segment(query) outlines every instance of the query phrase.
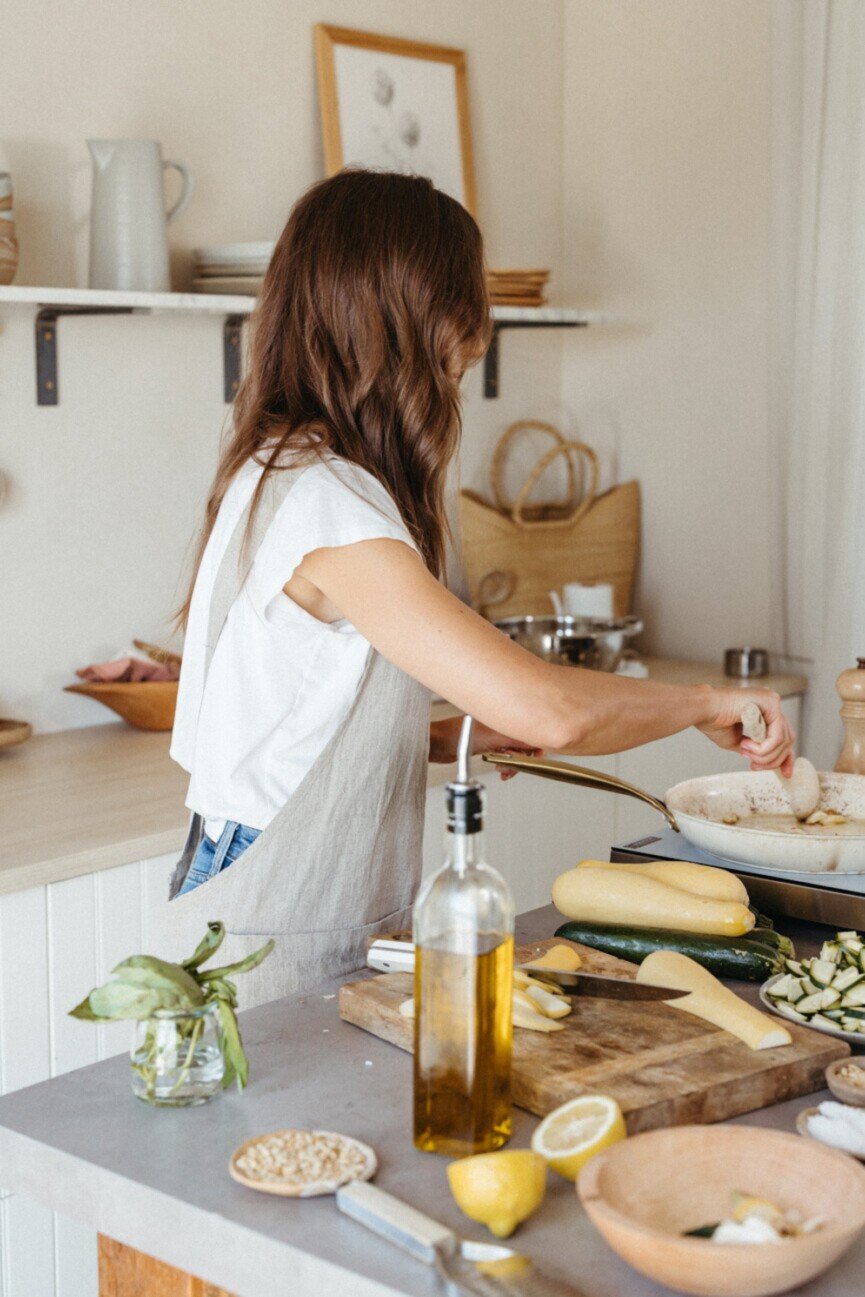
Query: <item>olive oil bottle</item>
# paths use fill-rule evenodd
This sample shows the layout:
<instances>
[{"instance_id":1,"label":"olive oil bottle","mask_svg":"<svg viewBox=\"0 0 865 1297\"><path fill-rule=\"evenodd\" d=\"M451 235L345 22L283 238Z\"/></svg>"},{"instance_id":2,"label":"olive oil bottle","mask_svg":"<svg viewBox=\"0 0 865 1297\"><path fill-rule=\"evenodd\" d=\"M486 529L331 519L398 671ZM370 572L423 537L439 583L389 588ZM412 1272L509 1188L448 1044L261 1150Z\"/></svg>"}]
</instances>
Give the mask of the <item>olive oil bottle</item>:
<instances>
[{"instance_id":1,"label":"olive oil bottle","mask_svg":"<svg viewBox=\"0 0 865 1297\"><path fill-rule=\"evenodd\" d=\"M461 733L457 780L447 786L447 857L444 867L424 884L414 909L415 983L414 1096L414 1143L419 1149L456 1157L500 1148L511 1135L510 1069L511 1065L514 906L507 883L485 860L483 826L484 794L482 785L469 777L472 720L466 717Z\"/></svg>"}]
</instances>

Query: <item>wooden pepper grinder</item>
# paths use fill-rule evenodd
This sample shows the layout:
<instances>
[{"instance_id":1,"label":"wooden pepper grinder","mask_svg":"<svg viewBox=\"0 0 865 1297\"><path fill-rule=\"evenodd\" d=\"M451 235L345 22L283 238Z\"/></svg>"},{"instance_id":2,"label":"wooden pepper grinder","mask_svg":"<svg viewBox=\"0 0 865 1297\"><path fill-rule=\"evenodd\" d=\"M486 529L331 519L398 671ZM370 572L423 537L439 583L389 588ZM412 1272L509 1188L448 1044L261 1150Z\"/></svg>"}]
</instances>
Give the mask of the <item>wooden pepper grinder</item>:
<instances>
[{"instance_id":1,"label":"wooden pepper grinder","mask_svg":"<svg viewBox=\"0 0 865 1297\"><path fill-rule=\"evenodd\" d=\"M845 740L834 771L865 775L865 657L859 657L856 667L844 671L837 679L836 686L842 701L840 713L845 725Z\"/></svg>"}]
</instances>

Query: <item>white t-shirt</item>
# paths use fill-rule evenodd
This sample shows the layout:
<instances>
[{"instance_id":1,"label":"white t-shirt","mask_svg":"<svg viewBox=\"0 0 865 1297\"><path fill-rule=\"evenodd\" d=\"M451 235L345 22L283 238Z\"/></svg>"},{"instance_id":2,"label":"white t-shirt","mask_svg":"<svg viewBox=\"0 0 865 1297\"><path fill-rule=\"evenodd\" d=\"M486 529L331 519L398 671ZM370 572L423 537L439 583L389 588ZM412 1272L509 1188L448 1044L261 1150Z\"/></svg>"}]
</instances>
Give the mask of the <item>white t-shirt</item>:
<instances>
[{"instance_id":1,"label":"white t-shirt","mask_svg":"<svg viewBox=\"0 0 865 1297\"><path fill-rule=\"evenodd\" d=\"M197 574L186 632L171 755L191 776L186 805L204 817L209 835L217 835L226 819L262 830L286 802L350 711L371 646L345 619L328 625L314 618L286 596L282 589L307 552L377 538L394 538L416 548L390 495L370 474L339 458L311 464L294 484L268 528L248 576L229 613L216 646L204 686L205 647L212 590L221 559L262 471L252 460L241 469L226 492Z\"/></svg>"}]
</instances>

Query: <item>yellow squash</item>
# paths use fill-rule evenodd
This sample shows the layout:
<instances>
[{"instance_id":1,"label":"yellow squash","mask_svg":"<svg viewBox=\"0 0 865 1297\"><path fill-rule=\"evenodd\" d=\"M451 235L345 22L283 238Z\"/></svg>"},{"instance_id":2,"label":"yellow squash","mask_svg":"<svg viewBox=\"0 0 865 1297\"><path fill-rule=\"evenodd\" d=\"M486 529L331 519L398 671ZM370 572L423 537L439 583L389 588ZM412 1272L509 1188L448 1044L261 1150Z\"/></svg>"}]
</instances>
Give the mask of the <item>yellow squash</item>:
<instances>
[{"instance_id":1,"label":"yellow squash","mask_svg":"<svg viewBox=\"0 0 865 1297\"><path fill-rule=\"evenodd\" d=\"M656 928L729 937L741 936L753 928L755 917L745 904L735 901L721 901L696 895L652 878L613 868L597 869L574 868L560 875L553 884L552 899L556 907L568 918L594 924L638 928Z\"/></svg>"},{"instance_id":2,"label":"yellow squash","mask_svg":"<svg viewBox=\"0 0 865 1297\"><path fill-rule=\"evenodd\" d=\"M733 1034L755 1051L792 1044L789 1032L775 1020L744 1001L697 962L677 952L657 951L649 955L638 968L636 981L691 993L669 1002L670 1006L692 1014Z\"/></svg>"},{"instance_id":3,"label":"yellow squash","mask_svg":"<svg viewBox=\"0 0 865 1297\"><path fill-rule=\"evenodd\" d=\"M683 861L656 861L645 863L615 863L593 860L582 860L577 867L583 869L608 869L613 868L639 876L649 877L666 884L710 899L738 901L744 904L748 904L748 893L742 881L734 874L718 867Z\"/></svg>"}]
</instances>

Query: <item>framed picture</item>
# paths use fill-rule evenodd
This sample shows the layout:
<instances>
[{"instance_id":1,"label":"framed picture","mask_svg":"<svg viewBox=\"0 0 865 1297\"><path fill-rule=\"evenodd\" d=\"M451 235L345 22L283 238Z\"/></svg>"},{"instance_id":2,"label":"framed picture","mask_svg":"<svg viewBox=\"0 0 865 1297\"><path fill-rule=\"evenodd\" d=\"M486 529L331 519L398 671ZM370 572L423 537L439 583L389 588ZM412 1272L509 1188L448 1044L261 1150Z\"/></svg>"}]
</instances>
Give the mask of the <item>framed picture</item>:
<instances>
[{"instance_id":1,"label":"framed picture","mask_svg":"<svg viewBox=\"0 0 865 1297\"><path fill-rule=\"evenodd\" d=\"M467 93L465 53L461 50L320 24L315 27L317 70L326 169L329 176L348 165L426 176L475 215L475 188Z\"/></svg>"}]
</instances>

